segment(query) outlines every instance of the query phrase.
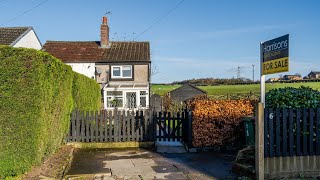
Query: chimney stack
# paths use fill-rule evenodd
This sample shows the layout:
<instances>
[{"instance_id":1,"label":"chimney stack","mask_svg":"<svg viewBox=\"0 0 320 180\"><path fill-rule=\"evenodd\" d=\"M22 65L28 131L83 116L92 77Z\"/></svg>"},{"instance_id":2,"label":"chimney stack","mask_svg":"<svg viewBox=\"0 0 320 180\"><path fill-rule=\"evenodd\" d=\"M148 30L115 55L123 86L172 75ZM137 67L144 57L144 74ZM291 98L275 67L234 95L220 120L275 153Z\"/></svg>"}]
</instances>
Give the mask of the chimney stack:
<instances>
[{"instance_id":1,"label":"chimney stack","mask_svg":"<svg viewBox=\"0 0 320 180\"><path fill-rule=\"evenodd\" d=\"M109 45L109 28L107 20L107 17L105 16L103 16L101 27L101 32L100 36L101 40L100 44L101 48L107 48Z\"/></svg>"}]
</instances>

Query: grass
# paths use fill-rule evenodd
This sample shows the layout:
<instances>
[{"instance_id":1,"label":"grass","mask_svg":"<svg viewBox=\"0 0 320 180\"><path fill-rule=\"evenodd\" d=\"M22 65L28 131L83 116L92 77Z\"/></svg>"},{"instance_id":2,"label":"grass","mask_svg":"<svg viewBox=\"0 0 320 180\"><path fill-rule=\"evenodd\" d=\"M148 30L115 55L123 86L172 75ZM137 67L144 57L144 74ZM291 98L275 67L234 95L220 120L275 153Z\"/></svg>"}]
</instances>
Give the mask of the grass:
<instances>
[{"instance_id":1,"label":"grass","mask_svg":"<svg viewBox=\"0 0 320 180\"><path fill-rule=\"evenodd\" d=\"M158 95L162 96L166 93L171 91L181 86L182 85L152 85L151 87L151 91L155 94L160 94Z\"/></svg>"},{"instance_id":2,"label":"grass","mask_svg":"<svg viewBox=\"0 0 320 180\"><path fill-rule=\"evenodd\" d=\"M208 92L208 95L225 95L230 94L245 93L249 93L250 91L254 93L259 93L260 91L260 84L251 84L247 85L229 85L209 86L200 86L198 87ZM304 86L308 86L316 90L320 90L320 83L318 82L304 82L302 83L276 83L272 84L268 83L266 85L266 91L277 88L291 87L295 87L297 88L303 85ZM161 95L162 96L166 93L180 87L180 85L152 85L151 88L152 93Z\"/></svg>"}]
</instances>

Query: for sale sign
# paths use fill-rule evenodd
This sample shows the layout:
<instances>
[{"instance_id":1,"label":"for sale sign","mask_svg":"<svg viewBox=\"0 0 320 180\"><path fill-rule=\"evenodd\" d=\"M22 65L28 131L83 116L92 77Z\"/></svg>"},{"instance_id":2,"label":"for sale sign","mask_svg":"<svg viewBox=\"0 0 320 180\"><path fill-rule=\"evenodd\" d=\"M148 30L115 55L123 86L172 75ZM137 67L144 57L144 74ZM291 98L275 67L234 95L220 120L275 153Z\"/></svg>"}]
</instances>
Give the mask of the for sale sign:
<instances>
[{"instance_id":1,"label":"for sale sign","mask_svg":"<svg viewBox=\"0 0 320 180\"><path fill-rule=\"evenodd\" d=\"M289 34L282 36L262 43L262 49L261 47L262 55L262 75L270 74L289 71Z\"/></svg>"}]
</instances>

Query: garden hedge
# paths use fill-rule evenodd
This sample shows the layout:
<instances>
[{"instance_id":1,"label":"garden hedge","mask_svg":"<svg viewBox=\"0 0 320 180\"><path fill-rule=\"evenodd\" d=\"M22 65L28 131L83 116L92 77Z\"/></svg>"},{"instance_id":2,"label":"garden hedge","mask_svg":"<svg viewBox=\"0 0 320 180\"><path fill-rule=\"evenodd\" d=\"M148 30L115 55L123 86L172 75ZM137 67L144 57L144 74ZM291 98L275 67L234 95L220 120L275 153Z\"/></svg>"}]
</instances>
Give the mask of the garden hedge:
<instances>
[{"instance_id":1,"label":"garden hedge","mask_svg":"<svg viewBox=\"0 0 320 180\"><path fill-rule=\"evenodd\" d=\"M266 93L266 107L269 108L316 108L320 106L320 92L309 87L301 86L300 88L296 88L290 87L274 89L271 90Z\"/></svg>"},{"instance_id":2,"label":"garden hedge","mask_svg":"<svg viewBox=\"0 0 320 180\"><path fill-rule=\"evenodd\" d=\"M101 96L100 85L98 84L93 80L81 74L74 72L73 85L73 91L72 91L74 102L74 107L78 109L79 110L93 111L100 110L101 102Z\"/></svg>"},{"instance_id":3,"label":"garden hedge","mask_svg":"<svg viewBox=\"0 0 320 180\"><path fill-rule=\"evenodd\" d=\"M32 165L38 164L42 161L44 157L55 151L64 141L69 128L71 111L76 106L80 109L83 107L87 108L95 103L90 102L90 105L85 104L86 102L74 99L72 95L75 91L78 98L87 94L84 90L78 90L85 86L93 92L95 88L100 94L100 88L93 84L94 80L81 77L82 83L74 79L80 75L74 73L70 67L47 53L30 49L18 48L14 48L6 46L0 46L0 179L10 176L15 176L23 173L30 169ZM93 108L100 109L96 103ZM90 86L85 85L84 82L88 82ZM77 87L77 90L73 90L72 87ZM81 85L75 85L72 83L78 83Z\"/></svg>"},{"instance_id":4,"label":"garden hedge","mask_svg":"<svg viewBox=\"0 0 320 180\"><path fill-rule=\"evenodd\" d=\"M220 145L225 145L229 144L234 143L238 140L239 136L238 130L243 116L253 115L253 109L252 102L246 99L236 100L218 100L210 99L204 96L200 96L187 102L188 107L192 112L193 117L192 128L192 134L193 138L192 143L194 147L202 147Z\"/></svg>"}]
</instances>

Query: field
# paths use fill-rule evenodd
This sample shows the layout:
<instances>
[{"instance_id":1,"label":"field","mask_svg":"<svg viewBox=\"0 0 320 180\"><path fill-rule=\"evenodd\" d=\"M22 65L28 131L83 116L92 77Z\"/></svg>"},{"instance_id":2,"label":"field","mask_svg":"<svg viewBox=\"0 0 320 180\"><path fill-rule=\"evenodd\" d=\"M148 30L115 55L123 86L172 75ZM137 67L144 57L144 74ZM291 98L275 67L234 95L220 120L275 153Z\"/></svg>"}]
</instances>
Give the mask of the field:
<instances>
[{"instance_id":1,"label":"field","mask_svg":"<svg viewBox=\"0 0 320 180\"><path fill-rule=\"evenodd\" d=\"M209 86L197 86L200 88L208 92L208 95L219 95L236 94L249 93L251 92L256 94L260 92L260 84L251 84L247 85L229 85ZM305 82L303 83L272 83L274 84L268 83L266 85L266 91L271 90L269 89L288 87L293 87L308 86L316 90L320 90L320 83L318 82ZM181 86L179 85L151 85L151 90L153 94L158 94L162 96L166 93L179 87Z\"/></svg>"}]
</instances>

